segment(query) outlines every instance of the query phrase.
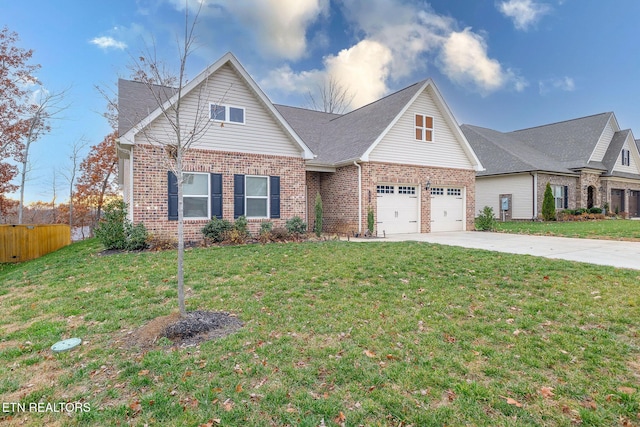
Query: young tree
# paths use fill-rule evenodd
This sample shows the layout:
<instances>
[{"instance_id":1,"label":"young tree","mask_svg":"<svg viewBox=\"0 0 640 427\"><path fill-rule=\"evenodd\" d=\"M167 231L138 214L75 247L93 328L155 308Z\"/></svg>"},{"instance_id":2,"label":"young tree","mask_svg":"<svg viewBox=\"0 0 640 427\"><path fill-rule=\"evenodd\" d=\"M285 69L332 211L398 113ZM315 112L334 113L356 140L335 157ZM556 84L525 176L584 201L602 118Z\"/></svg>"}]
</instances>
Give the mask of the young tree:
<instances>
[{"instance_id":1,"label":"young tree","mask_svg":"<svg viewBox=\"0 0 640 427\"><path fill-rule=\"evenodd\" d=\"M310 108L314 110L330 113L342 114L348 109L355 96L349 89L341 85L339 81L331 74L317 87L317 93L315 96L310 90L305 97Z\"/></svg>"},{"instance_id":2,"label":"young tree","mask_svg":"<svg viewBox=\"0 0 640 427\"><path fill-rule=\"evenodd\" d=\"M41 66L29 64L33 54L33 50L26 50L15 45L19 41L18 34L5 27L0 32L0 214L6 215L8 206L14 204L6 199L5 195L18 189L11 181L18 175L18 168L6 160L20 161L23 150L23 140L28 132L28 124L24 119L30 105L28 100L29 88L39 84L34 74Z\"/></svg>"},{"instance_id":3,"label":"young tree","mask_svg":"<svg viewBox=\"0 0 640 427\"><path fill-rule=\"evenodd\" d=\"M159 90L157 82L166 82L166 74L164 65L156 58L155 51L148 49L146 53L133 60L131 68L134 76L146 85L155 101L155 106L161 110L161 115L168 123L171 130L160 135L152 133L148 127L140 129L144 137L151 145L163 147L166 155L163 159L163 165L177 176L178 195L178 219L177 223L178 245L177 280L179 310L182 317L186 315L184 288L184 219L183 196L183 163L186 154L194 144L201 139L210 127L209 104L203 95L207 88L207 80L203 81L200 85L200 93L196 95L196 105L189 105L189 113L183 113L182 95L187 84L186 69L187 61L193 52L195 40L195 30L203 2L198 2L199 7L192 20L189 13L189 7L185 7L185 17L184 34L178 47L179 53L179 68L173 88L162 88L168 90ZM166 101L175 96L175 102L167 105Z\"/></svg>"},{"instance_id":4,"label":"young tree","mask_svg":"<svg viewBox=\"0 0 640 427\"><path fill-rule=\"evenodd\" d=\"M549 182L548 184L547 182L544 194L542 209L542 216L545 221L552 221L556 219L556 213L554 196Z\"/></svg>"},{"instance_id":5,"label":"young tree","mask_svg":"<svg viewBox=\"0 0 640 427\"><path fill-rule=\"evenodd\" d=\"M68 107L61 104L65 95L65 91L53 93L43 89L36 92L36 98L28 108L27 114L27 118L23 119L26 124L27 131L22 146L22 151L19 156L21 165L20 176L20 192L18 218L18 224L23 224L24 195L25 186L27 179L27 175L30 171L29 156L31 145L51 130L50 121Z\"/></svg>"},{"instance_id":6,"label":"young tree","mask_svg":"<svg viewBox=\"0 0 640 427\"><path fill-rule=\"evenodd\" d=\"M112 196L116 196L118 192L116 181L117 155L116 146L117 132L114 131L108 135L99 143L91 147L89 154L85 158L80 165L80 175L78 178L76 186L76 197L79 202L91 208L95 213L92 220L92 228L96 225L101 216L103 207L106 199Z\"/></svg>"},{"instance_id":7,"label":"young tree","mask_svg":"<svg viewBox=\"0 0 640 427\"><path fill-rule=\"evenodd\" d=\"M76 182L76 178L81 160L80 161L82 151L87 145L84 140L80 139L73 144L71 148L70 163L66 172L64 175L69 185L69 203L68 201L69 210L68 215L69 225L73 230L74 224L74 201L75 195L74 191Z\"/></svg>"}]
</instances>

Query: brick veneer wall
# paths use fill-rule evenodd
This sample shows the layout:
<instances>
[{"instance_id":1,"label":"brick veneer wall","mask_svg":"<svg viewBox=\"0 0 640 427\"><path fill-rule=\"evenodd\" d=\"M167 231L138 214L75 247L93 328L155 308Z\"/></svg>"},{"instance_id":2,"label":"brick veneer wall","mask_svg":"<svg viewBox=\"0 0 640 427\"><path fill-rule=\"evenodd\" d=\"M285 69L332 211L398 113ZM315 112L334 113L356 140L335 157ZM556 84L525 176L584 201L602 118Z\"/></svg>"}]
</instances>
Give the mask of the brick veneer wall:
<instances>
[{"instance_id":1,"label":"brick veneer wall","mask_svg":"<svg viewBox=\"0 0 640 427\"><path fill-rule=\"evenodd\" d=\"M538 174L537 203L537 214L540 215L542 211L542 206L547 183L549 182L552 186L557 185L568 186L568 209L577 209L579 201L581 200L581 194L579 188L579 178L577 177L552 175L540 173Z\"/></svg>"},{"instance_id":2,"label":"brick veneer wall","mask_svg":"<svg viewBox=\"0 0 640 427\"><path fill-rule=\"evenodd\" d=\"M415 185L420 188L421 217L420 232L431 232L431 221L430 208L431 204L430 193L423 190L427 181L431 182L432 187L439 186L464 187L466 196L466 230L473 230L475 219L475 171L467 170L414 166L386 163L371 162L361 164L362 172L362 232L366 231L367 223L367 211L370 206L374 211L374 216L377 220L377 200L376 185L381 184L406 184ZM345 233L358 232L358 169L354 164L336 169L336 173L319 173L321 193L324 207L324 231Z\"/></svg>"},{"instance_id":3,"label":"brick veneer wall","mask_svg":"<svg viewBox=\"0 0 640 427\"><path fill-rule=\"evenodd\" d=\"M304 219L306 215L305 190L305 164L302 158L222 152L190 149L184 161L184 172L222 173L223 178L223 218L233 221L234 212L233 187L233 174L272 176L279 176L281 190L280 199L281 219L271 219L274 227L283 227L286 220L294 216L299 216ZM134 223L143 222L150 233L162 235L175 236L177 232L177 221L168 221L167 168L164 164L165 155L163 149L149 146L134 146L133 189L134 196L133 217ZM202 239L201 229L209 221L185 219L185 241L198 241ZM249 219L249 230L254 233L258 231L262 220L253 220Z\"/></svg>"}]
</instances>

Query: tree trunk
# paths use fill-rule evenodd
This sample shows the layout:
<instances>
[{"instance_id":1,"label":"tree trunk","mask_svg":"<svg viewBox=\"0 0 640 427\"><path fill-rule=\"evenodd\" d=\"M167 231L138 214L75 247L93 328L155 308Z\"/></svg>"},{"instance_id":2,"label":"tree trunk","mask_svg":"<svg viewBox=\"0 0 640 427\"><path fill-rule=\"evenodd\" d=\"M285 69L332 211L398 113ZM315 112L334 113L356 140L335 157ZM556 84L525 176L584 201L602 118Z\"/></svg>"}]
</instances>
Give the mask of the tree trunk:
<instances>
[{"instance_id":1,"label":"tree trunk","mask_svg":"<svg viewBox=\"0 0 640 427\"><path fill-rule=\"evenodd\" d=\"M183 197L182 157L181 149L178 149L176 164L176 173L178 185L178 270L177 274L178 286L178 298L180 315L184 317L186 314L184 287L184 220Z\"/></svg>"}]
</instances>

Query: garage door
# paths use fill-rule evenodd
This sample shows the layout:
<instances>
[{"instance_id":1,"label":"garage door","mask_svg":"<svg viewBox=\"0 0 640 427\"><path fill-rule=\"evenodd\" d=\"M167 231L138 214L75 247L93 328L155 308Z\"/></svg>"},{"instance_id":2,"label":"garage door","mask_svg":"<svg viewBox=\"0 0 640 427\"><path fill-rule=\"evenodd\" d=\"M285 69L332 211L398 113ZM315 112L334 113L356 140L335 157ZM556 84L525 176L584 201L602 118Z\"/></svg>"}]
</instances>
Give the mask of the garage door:
<instances>
[{"instance_id":1,"label":"garage door","mask_svg":"<svg viewBox=\"0 0 640 427\"><path fill-rule=\"evenodd\" d=\"M460 231L464 230L464 209L463 188L449 188L437 187L431 189L431 232L452 231Z\"/></svg>"},{"instance_id":2,"label":"garage door","mask_svg":"<svg viewBox=\"0 0 640 427\"><path fill-rule=\"evenodd\" d=\"M401 185L377 185L377 227L378 235L388 234L411 233L415 233L419 232L419 220L418 222L419 209L418 188L415 186Z\"/></svg>"}]
</instances>

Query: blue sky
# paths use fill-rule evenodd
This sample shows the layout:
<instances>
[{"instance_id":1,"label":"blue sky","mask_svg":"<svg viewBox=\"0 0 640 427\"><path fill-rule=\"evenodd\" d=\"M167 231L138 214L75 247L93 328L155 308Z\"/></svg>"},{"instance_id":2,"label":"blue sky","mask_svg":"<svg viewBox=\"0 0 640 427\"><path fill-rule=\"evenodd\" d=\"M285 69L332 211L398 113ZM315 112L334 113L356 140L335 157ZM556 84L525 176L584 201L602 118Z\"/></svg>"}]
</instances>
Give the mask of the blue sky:
<instances>
[{"instance_id":1,"label":"blue sky","mask_svg":"<svg viewBox=\"0 0 640 427\"><path fill-rule=\"evenodd\" d=\"M622 129L630 128L640 138L640 56L637 49L635 21L640 15L640 1L618 0L610 4L592 0L264 0L206 0L197 30L198 46L187 67L191 78L228 51L233 52L270 98L277 103L306 107L305 94L330 73L354 94L354 108L428 77L432 77L460 124L466 123L504 131L519 129L614 110ZM128 64L147 46L156 46L157 53L170 69L177 69L176 39L184 24L185 0L31 0L24 2L0 1L0 24L19 34L21 47L34 50L33 62L43 66L37 75L47 91L69 90L66 99L70 106L54 124L52 131L33 146L33 172L26 189L28 201L51 199L54 168L60 172L68 168L72 144L81 139L93 146L111 131L102 114L107 105L94 86L113 91L118 77L129 78ZM66 193L63 177L59 175L60 191ZM190 8L199 0L189 0Z\"/></svg>"}]
</instances>

